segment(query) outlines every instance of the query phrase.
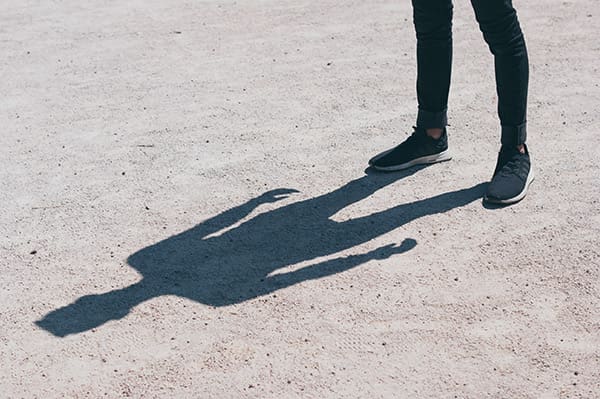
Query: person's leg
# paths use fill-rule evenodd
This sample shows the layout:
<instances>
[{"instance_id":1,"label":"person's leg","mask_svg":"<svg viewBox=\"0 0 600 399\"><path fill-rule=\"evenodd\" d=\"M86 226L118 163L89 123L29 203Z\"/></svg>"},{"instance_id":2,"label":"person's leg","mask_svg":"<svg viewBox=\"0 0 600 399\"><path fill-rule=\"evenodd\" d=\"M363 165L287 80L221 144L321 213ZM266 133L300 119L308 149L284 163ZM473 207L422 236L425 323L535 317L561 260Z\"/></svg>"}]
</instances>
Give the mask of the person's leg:
<instances>
[{"instance_id":1,"label":"person's leg","mask_svg":"<svg viewBox=\"0 0 600 399\"><path fill-rule=\"evenodd\" d=\"M452 55L452 16L453 8L451 0L412 0L413 10L413 21L415 28L417 40L417 88L418 106L417 125L413 134L401 144L396 147L377 155L370 160L369 164L376 169L384 171L393 171L405 169L414 165L434 163L450 160L452 156L448 153L447 137L445 128L447 124L447 107L450 82Z\"/></svg>"},{"instance_id":2,"label":"person's leg","mask_svg":"<svg viewBox=\"0 0 600 399\"><path fill-rule=\"evenodd\" d=\"M494 58L496 82L498 98L498 112L502 129L501 140L501 147L493 176L484 198L488 202L504 204L511 204L523 199L533 178L529 154L525 142L527 137L526 128L526 116L529 70L527 49L517 16L511 0L471 0L479 26Z\"/></svg>"},{"instance_id":3,"label":"person's leg","mask_svg":"<svg viewBox=\"0 0 600 399\"><path fill-rule=\"evenodd\" d=\"M524 144L526 140L526 114L529 72L528 57L525 41L516 13L511 0L471 0L478 23L491 52L494 56L496 83L498 98L498 112L502 128L501 145L517 145Z\"/></svg>"},{"instance_id":4,"label":"person's leg","mask_svg":"<svg viewBox=\"0 0 600 399\"><path fill-rule=\"evenodd\" d=\"M413 22L415 27L417 42L417 92L418 104L417 127L424 129L434 138L438 138L447 124L447 115L448 95L450 86L452 57L452 22L453 6L451 0L412 0L413 12Z\"/></svg>"}]
</instances>

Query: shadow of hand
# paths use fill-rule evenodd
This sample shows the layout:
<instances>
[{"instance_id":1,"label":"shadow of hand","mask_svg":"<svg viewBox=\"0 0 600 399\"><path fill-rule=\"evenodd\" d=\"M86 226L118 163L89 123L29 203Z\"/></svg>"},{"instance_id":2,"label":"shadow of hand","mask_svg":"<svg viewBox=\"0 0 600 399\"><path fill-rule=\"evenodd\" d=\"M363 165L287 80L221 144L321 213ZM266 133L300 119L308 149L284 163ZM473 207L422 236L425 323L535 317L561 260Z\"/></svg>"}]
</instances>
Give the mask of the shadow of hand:
<instances>
[{"instance_id":1,"label":"shadow of hand","mask_svg":"<svg viewBox=\"0 0 600 399\"><path fill-rule=\"evenodd\" d=\"M395 244L391 244L380 247L365 254L365 256L373 259L377 259L381 260L389 258L393 255L398 254L405 252L414 248L417 244L416 240L410 238L405 240L399 245Z\"/></svg>"},{"instance_id":2,"label":"shadow of hand","mask_svg":"<svg viewBox=\"0 0 600 399\"><path fill-rule=\"evenodd\" d=\"M256 199L260 203L273 203L282 200L286 198L291 194L298 193L298 190L292 189L280 188L282 189L277 189L266 192L261 195Z\"/></svg>"}]
</instances>

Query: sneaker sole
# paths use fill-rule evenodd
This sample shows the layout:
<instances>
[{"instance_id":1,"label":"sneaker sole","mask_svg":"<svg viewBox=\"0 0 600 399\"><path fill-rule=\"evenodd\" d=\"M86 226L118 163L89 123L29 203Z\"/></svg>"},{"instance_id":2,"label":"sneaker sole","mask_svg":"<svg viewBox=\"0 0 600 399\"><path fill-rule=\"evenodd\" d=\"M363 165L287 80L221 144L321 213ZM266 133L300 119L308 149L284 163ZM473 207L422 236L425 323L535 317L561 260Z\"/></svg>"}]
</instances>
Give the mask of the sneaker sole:
<instances>
[{"instance_id":1,"label":"sneaker sole","mask_svg":"<svg viewBox=\"0 0 600 399\"><path fill-rule=\"evenodd\" d=\"M530 168L530 171L528 175L526 183L523 190L516 196L512 198L501 200L484 196L484 201L491 204L495 204L508 205L513 204L522 200L526 196L528 189L530 185L533 181L535 177L534 175L533 168Z\"/></svg>"},{"instance_id":2,"label":"sneaker sole","mask_svg":"<svg viewBox=\"0 0 600 399\"><path fill-rule=\"evenodd\" d=\"M403 164L382 167L373 164L376 160L386 155L394 149L388 150L376 156L369 161L369 165L375 169L379 171L390 172L403 170L417 165L430 164L447 161L453 159L448 150L443 151L437 154L430 155L417 158Z\"/></svg>"}]
</instances>

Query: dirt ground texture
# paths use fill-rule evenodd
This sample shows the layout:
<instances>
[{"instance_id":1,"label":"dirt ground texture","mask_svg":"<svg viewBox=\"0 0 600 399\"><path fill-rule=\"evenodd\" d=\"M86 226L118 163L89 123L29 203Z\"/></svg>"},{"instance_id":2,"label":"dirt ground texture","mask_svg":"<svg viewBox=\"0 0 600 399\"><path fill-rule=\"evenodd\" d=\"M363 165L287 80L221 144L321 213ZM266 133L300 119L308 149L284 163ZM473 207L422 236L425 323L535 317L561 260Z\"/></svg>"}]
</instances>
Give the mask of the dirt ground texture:
<instances>
[{"instance_id":1,"label":"dirt ground texture","mask_svg":"<svg viewBox=\"0 0 600 399\"><path fill-rule=\"evenodd\" d=\"M390 174L366 173L367 159L404 139L415 121L415 42L409 1L180 1L176 0L0 1L0 201L0 398L115 398L600 398L600 117L600 0L515 0L530 53L529 144L536 177L525 200L514 206L490 210L480 199L494 167L499 138L492 59L467 0L455 1L453 77L449 108L451 162Z\"/></svg>"}]
</instances>

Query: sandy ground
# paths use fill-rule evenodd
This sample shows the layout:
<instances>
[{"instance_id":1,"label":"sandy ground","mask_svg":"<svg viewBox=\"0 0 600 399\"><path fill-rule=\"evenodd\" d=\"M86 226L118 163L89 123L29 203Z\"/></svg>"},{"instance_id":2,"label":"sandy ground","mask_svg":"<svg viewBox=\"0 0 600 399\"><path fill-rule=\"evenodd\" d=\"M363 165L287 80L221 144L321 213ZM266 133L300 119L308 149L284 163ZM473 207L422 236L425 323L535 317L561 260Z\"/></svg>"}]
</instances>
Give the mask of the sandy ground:
<instances>
[{"instance_id":1,"label":"sandy ground","mask_svg":"<svg viewBox=\"0 0 600 399\"><path fill-rule=\"evenodd\" d=\"M499 137L495 108L492 59L477 27L468 1L456 1L454 77L450 102L450 142L454 157L451 162L395 174L364 173L368 157L402 140L415 122L415 46L409 1L74 1L0 1L0 201L0 398L108 397L243 398L600 398L600 214L599 210L600 0L537 0L516 2L530 50L531 72L529 142L537 177L527 198L516 206L489 210L480 198L494 166Z\"/></svg>"}]
</instances>

